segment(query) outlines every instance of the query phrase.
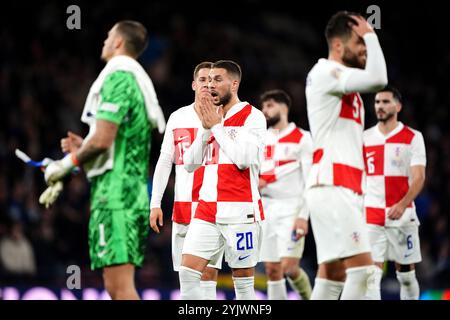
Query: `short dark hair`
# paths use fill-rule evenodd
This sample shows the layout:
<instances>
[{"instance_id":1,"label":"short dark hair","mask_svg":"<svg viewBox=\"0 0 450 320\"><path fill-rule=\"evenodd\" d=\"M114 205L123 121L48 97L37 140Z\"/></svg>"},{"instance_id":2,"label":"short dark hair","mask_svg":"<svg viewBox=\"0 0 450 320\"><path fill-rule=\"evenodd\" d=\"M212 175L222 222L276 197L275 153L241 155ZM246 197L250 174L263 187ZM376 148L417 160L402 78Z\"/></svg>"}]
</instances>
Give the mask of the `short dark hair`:
<instances>
[{"instance_id":1,"label":"short dark hair","mask_svg":"<svg viewBox=\"0 0 450 320\"><path fill-rule=\"evenodd\" d=\"M194 68L193 77L194 81L195 80L197 76L199 71L204 68L211 69L213 65L213 63L208 61L205 61L200 63Z\"/></svg>"},{"instance_id":2,"label":"short dark hair","mask_svg":"<svg viewBox=\"0 0 450 320\"><path fill-rule=\"evenodd\" d=\"M116 28L118 32L122 35L125 41L125 48L127 52L136 57L140 56L147 46L148 42L147 29L139 22L131 20L123 20L116 23Z\"/></svg>"},{"instance_id":3,"label":"short dark hair","mask_svg":"<svg viewBox=\"0 0 450 320\"><path fill-rule=\"evenodd\" d=\"M398 101L401 105L403 99L401 94L399 91L399 90L392 86L388 85L387 86L377 92L377 93L384 92L388 92L392 93L394 99Z\"/></svg>"},{"instance_id":4,"label":"short dark hair","mask_svg":"<svg viewBox=\"0 0 450 320\"><path fill-rule=\"evenodd\" d=\"M241 67L235 62L230 60L220 60L215 62L214 61L212 68L222 68L226 70L227 70L227 72L237 77L240 82L242 75Z\"/></svg>"},{"instance_id":5,"label":"short dark hair","mask_svg":"<svg viewBox=\"0 0 450 320\"><path fill-rule=\"evenodd\" d=\"M357 21L350 16L354 15L357 16L361 16L361 14L352 12L344 11L339 11L330 18L325 29L325 36L329 47L332 39L337 37L343 40L347 40L351 37L352 31L352 25L356 25Z\"/></svg>"},{"instance_id":6,"label":"short dark hair","mask_svg":"<svg viewBox=\"0 0 450 320\"><path fill-rule=\"evenodd\" d=\"M292 105L292 101L289 95L284 91L280 89L273 89L275 90L270 90L263 93L260 97L260 102L261 104L271 99L273 99L275 102L287 104L286 105L289 109Z\"/></svg>"}]
</instances>

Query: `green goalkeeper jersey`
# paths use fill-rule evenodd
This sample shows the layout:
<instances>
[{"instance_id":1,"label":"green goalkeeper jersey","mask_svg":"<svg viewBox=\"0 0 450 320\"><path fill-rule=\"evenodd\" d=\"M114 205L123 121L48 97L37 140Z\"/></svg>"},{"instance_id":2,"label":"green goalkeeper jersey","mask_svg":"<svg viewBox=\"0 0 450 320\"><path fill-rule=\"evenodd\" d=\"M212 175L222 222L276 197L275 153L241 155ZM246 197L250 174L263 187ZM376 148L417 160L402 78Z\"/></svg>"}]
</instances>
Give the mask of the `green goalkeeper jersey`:
<instances>
[{"instance_id":1,"label":"green goalkeeper jersey","mask_svg":"<svg viewBox=\"0 0 450 320\"><path fill-rule=\"evenodd\" d=\"M151 131L151 125L148 119L143 95L133 74L125 71L116 71L107 76L101 90L101 101L95 119L107 120L118 125L118 129L114 144L114 161L113 168L98 176L91 179L91 209L106 209L149 210L149 198L147 188L149 158Z\"/></svg>"}]
</instances>

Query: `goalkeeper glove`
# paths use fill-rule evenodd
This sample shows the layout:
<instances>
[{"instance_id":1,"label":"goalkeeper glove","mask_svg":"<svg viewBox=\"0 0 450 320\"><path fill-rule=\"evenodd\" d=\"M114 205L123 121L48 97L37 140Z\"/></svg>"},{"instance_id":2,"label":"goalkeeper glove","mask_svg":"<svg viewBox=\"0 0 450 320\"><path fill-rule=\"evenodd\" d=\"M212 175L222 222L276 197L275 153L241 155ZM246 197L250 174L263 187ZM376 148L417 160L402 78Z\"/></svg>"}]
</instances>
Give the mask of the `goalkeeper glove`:
<instances>
[{"instance_id":1,"label":"goalkeeper glove","mask_svg":"<svg viewBox=\"0 0 450 320\"><path fill-rule=\"evenodd\" d=\"M55 182L62 179L66 175L75 167L78 166L78 161L76 158L75 153L70 153L63 158L59 160L51 162L45 169L45 175L44 173L46 184L50 185Z\"/></svg>"},{"instance_id":2,"label":"goalkeeper glove","mask_svg":"<svg viewBox=\"0 0 450 320\"><path fill-rule=\"evenodd\" d=\"M39 198L39 203L43 204L47 208L54 203L63 189L63 185L62 181L55 181L57 182L51 184L41 195Z\"/></svg>"}]
</instances>

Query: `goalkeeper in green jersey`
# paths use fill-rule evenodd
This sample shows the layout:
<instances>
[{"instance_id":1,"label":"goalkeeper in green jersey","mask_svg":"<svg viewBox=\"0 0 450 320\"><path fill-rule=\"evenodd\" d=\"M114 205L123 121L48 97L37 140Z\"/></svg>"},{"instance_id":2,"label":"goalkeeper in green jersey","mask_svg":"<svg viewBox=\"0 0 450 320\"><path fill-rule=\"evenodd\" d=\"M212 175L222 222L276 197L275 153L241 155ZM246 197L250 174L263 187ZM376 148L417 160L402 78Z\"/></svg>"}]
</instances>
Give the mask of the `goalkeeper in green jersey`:
<instances>
[{"instance_id":1,"label":"goalkeeper in green jersey","mask_svg":"<svg viewBox=\"0 0 450 320\"><path fill-rule=\"evenodd\" d=\"M90 88L81 120L90 126L90 132L84 139L70 132L67 137L61 140L62 151L68 153L65 157L48 165L45 171L45 179L50 189L61 185L62 178L70 172L74 167L82 165L91 184L89 235L89 247L92 269L103 269L104 285L112 299L139 299L134 282L135 267L143 266L146 240L148 235L149 199L147 188L149 155L152 128L157 127L161 133L164 129L165 123L151 80L136 60L147 46L147 31L143 25L134 21L120 21L110 30L104 44L101 58L108 63ZM45 195L41 202L47 205L55 200L54 196L47 199Z\"/></svg>"}]
</instances>

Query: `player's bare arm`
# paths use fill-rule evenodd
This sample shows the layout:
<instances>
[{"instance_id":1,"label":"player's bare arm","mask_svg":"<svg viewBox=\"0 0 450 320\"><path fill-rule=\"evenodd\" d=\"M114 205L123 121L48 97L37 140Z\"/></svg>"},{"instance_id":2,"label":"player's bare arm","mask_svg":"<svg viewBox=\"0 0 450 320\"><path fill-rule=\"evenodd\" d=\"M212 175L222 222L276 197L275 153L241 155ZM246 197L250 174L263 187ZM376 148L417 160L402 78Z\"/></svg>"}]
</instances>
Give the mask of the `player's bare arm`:
<instances>
[{"instance_id":1,"label":"player's bare arm","mask_svg":"<svg viewBox=\"0 0 450 320\"><path fill-rule=\"evenodd\" d=\"M391 207L388 213L388 217L393 220L397 220L401 218L407 206L415 199L422 189L424 185L425 179L425 166L418 165L411 167L411 172L412 182L406 195L398 203Z\"/></svg>"},{"instance_id":2,"label":"player's bare arm","mask_svg":"<svg viewBox=\"0 0 450 320\"><path fill-rule=\"evenodd\" d=\"M96 120L96 130L94 134L78 151L76 155L77 159L80 164L85 163L85 162L94 158L100 154L106 151L113 143L117 133L118 125L112 122L104 120Z\"/></svg>"},{"instance_id":3,"label":"player's bare arm","mask_svg":"<svg viewBox=\"0 0 450 320\"><path fill-rule=\"evenodd\" d=\"M96 130L93 136L76 152L72 152L62 159L49 164L45 171L45 181L50 185L62 178L76 166L78 166L106 151L113 143L117 133L118 126L112 122L103 120L96 120Z\"/></svg>"}]
</instances>

